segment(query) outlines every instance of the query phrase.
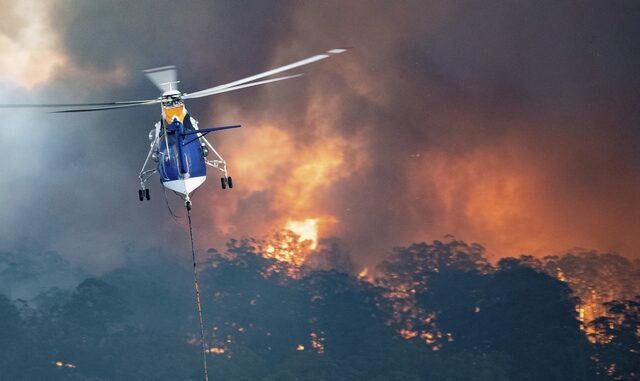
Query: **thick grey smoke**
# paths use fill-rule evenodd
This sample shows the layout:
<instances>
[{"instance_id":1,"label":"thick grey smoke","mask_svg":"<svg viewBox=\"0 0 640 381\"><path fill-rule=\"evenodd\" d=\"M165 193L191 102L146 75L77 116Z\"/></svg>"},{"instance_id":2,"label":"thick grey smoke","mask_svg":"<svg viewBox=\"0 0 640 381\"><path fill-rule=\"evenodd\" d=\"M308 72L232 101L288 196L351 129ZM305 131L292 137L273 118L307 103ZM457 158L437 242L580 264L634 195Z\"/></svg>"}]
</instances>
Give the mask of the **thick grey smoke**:
<instances>
[{"instance_id":1,"label":"thick grey smoke","mask_svg":"<svg viewBox=\"0 0 640 381\"><path fill-rule=\"evenodd\" d=\"M68 2L54 3L49 15L52 34L59 37L68 64L48 81L28 91L5 84L2 101L21 100L73 101L147 98L158 95L139 70L169 64L178 65L182 89L190 91L242 77L334 47L354 46L350 53L306 69L304 79L190 103L188 110L205 124L243 123L244 131L214 137L236 174L237 191L220 193L214 180L196 194L198 237L201 246L220 245L228 236L263 234L291 219L319 218L324 220L322 234L342 237L360 265L375 262L393 245L442 237L449 232L464 240L481 242L496 256L559 250L578 245L638 256L640 209L639 111L640 9L634 2L565 1L495 2L424 1L408 2L194 2L154 1ZM182 251L186 244L182 221L176 224L167 213L159 186L154 186L151 203L138 203L136 175L147 151L146 134L158 116L157 108L65 116L17 111L1 135L9 158L0 171L4 250L27 244L57 250L91 271L100 271L121 261L127 241L143 246L168 245Z\"/></svg>"}]
</instances>

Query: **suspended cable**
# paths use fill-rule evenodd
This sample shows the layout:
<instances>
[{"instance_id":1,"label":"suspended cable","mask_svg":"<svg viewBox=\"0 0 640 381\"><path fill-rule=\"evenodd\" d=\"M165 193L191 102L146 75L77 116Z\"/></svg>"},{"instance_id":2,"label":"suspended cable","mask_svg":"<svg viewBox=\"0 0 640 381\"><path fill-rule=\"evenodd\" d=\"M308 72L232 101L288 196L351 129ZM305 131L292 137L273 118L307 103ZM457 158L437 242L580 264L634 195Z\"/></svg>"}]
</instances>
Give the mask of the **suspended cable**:
<instances>
[{"instance_id":1,"label":"suspended cable","mask_svg":"<svg viewBox=\"0 0 640 381\"><path fill-rule=\"evenodd\" d=\"M193 263L194 284L196 304L199 318L201 340L203 360L204 381L208 381L208 372L207 359L206 355L207 351L204 334L204 327L201 301L200 296L200 289L198 277L197 264L193 236L191 213L191 205L189 201L187 201L187 207L191 248Z\"/></svg>"},{"instance_id":2,"label":"suspended cable","mask_svg":"<svg viewBox=\"0 0 640 381\"><path fill-rule=\"evenodd\" d=\"M163 194L166 206L171 215L174 220L174 221L178 222L178 219L183 217L181 217L175 214L170 205L166 194L166 189L163 185L162 190L163 188Z\"/></svg>"}]
</instances>

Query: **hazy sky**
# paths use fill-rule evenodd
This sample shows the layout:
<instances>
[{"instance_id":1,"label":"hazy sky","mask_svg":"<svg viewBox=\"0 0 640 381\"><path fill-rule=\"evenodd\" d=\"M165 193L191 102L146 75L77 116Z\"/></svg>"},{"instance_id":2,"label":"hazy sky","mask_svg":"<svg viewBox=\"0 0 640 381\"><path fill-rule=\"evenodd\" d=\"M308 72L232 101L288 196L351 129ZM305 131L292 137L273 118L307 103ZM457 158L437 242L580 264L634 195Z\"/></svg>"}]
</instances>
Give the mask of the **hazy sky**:
<instances>
[{"instance_id":1,"label":"hazy sky","mask_svg":"<svg viewBox=\"0 0 640 381\"><path fill-rule=\"evenodd\" d=\"M231 237L266 234L292 220L319 219L320 235L341 237L361 266L378 261L393 246L441 238L447 234L486 245L490 258L525 253L548 254L578 246L640 257L640 233L640 3L633 1L346 1L215 1L183 2L157 0L149 1L1 1L6 20L0 27L0 102L69 102L143 99L159 95L140 70L170 64L178 65L181 90L193 91L234 80L336 47L354 47L349 53L302 69L303 78L186 103L202 127L238 123L244 128L215 135L215 144L226 159L236 188L221 192L216 172L195 196L196 238L201 249L219 245ZM158 179L151 180L152 202L139 203L137 175L148 150L147 133L159 116L159 109L151 108L58 116L27 110L2 110L6 125L0 129L4 165L0 166L0 250L53 249L90 271L100 271L120 262L126 247L169 247L178 252L189 249L183 218L176 223L167 211ZM168 194L171 204L183 215L178 198Z\"/></svg>"}]
</instances>

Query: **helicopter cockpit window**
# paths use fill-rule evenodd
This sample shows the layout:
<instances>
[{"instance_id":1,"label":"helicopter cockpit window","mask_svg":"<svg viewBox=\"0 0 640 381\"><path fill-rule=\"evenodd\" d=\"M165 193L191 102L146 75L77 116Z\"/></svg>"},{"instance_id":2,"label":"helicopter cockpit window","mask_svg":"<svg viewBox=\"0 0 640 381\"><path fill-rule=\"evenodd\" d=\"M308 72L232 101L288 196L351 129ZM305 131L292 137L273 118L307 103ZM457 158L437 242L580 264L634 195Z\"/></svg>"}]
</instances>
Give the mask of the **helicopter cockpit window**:
<instances>
[{"instance_id":1,"label":"helicopter cockpit window","mask_svg":"<svg viewBox=\"0 0 640 381\"><path fill-rule=\"evenodd\" d=\"M183 105L183 104L182 100L178 99L173 99L169 101L167 105L170 107L177 107Z\"/></svg>"}]
</instances>

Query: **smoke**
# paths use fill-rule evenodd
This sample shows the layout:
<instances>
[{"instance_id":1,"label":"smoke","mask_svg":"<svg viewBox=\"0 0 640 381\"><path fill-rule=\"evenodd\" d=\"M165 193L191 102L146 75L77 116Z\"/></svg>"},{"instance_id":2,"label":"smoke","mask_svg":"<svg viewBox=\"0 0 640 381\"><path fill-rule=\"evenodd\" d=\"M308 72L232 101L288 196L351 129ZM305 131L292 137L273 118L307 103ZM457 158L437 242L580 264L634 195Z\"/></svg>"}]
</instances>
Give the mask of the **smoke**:
<instances>
[{"instance_id":1,"label":"smoke","mask_svg":"<svg viewBox=\"0 0 640 381\"><path fill-rule=\"evenodd\" d=\"M367 265L383 256L391 246L443 237L446 233L484 244L493 258L525 252L546 253L582 246L636 255L640 188L638 163L637 94L638 77L631 62L638 63L637 40L629 12L639 12L623 3L610 4L604 9L596 2L577 7L571 3L541 2L508 5L493 3L477 4L448 2L395 5L322 3L296 8L293 35L305 37L293 43L276 45L274 63L334 44L356 47L348 55L314 68L304 87L294 84L266 89L267 96L259 107L233 109L240 94L216 107L217 113L231 112L250 120L251 131L224 138L233 145L249 147L237 157L240 164L248 156L255 163L270 163L264 166L247 166L261 174L242 173L241 179L271 178L271 185L259 186L237 201L242 207L235 212L227 206L214 209L220 223L253 235L271 221L327 216L333 217L323 233L341 236L349 243L359 262ZM304 190L290 185L291 175L310 167L315 176L307 175ZM260 203L285 198L288 203L269 202L276 209L265 215ZM247 214L267 223L244 224ZM259 147L253 147L250 135L256 133ZM263 145L278 147L275 154ZM272 125L280 130L276 133L268 132ZM290 158L285 164L279 154Z\"/></svg>"},{"instance_id":2,"label":"smoke","mask_svg":"<svg viewBox=\"0 0 640 381\"><path fill-rule=\"evenodd\" d=\"M197 239L203 247L219 246L230 237L265 234L290 222L317 219L320 236L338 236L361 266L377 262L394 246L451 235L486 246L492 258L523 253L546 253L579 246L637 256L640 226L640 146L638 99L640 55L637 20L640 9L628 1L597 2L537 1L515 3L446 1L391 2L191 2L178 6L172 1L104 3L54 2L49 15L51 34L66 65L51 78L29 91L22 83L17 95L44 100L67 101L149 98L157 94L139 71L146 68L176 63L183 91L191 91L240 78L335 47L353 46L350 52L303 69L304 78L188 103L188 108L204 127L239 122L244 128L213 136L214 143L228 161L235 188L230 192L217 189L216 175L195 195ZM9 246L20 240L37 240L98 271L122 260L121 240L183 248L184 230L169 218L159 186L152 188L152 202L139 204L135 196L137 172L147 151L146 133L157 117L157 109L67 116L20 114L40 133L26 141L38 148L9 158L30 175L0 193L5 209L1 224Z\"/></svg>"}]
</instances>

